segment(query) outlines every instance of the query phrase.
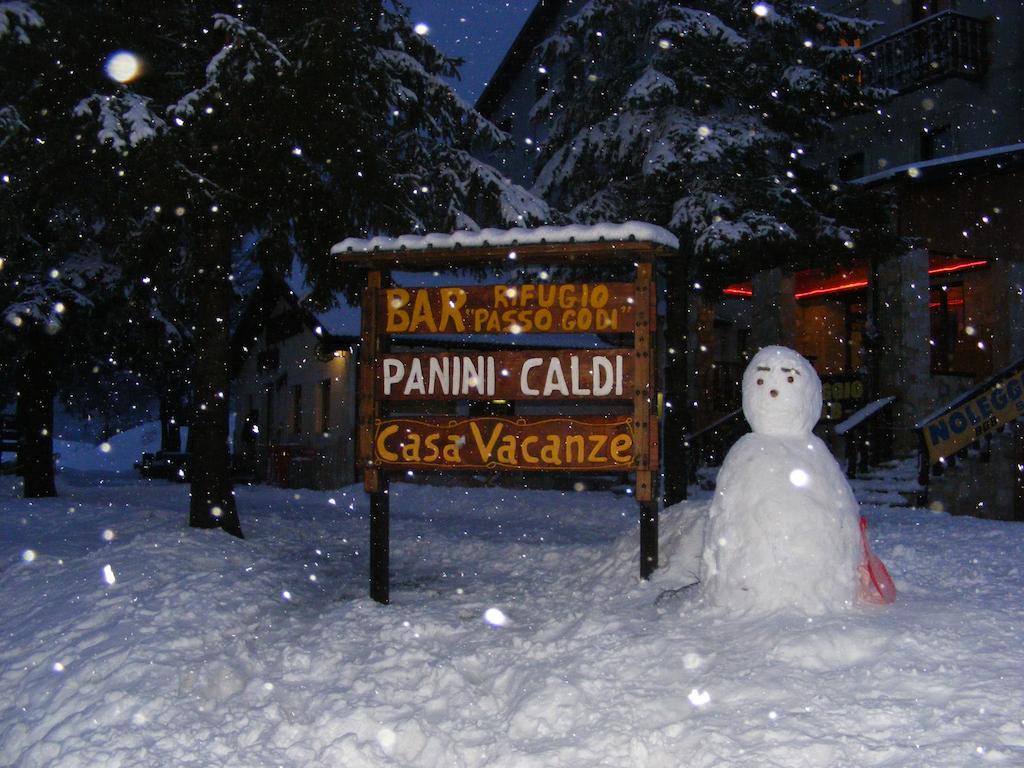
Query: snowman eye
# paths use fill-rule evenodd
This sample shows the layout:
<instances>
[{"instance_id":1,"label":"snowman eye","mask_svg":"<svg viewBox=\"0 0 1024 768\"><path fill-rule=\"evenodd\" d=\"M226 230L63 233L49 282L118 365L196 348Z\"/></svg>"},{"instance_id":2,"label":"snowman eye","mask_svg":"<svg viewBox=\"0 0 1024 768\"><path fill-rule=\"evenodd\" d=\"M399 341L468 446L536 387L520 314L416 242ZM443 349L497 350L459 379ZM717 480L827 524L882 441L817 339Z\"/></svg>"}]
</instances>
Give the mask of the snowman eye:
<instances>
[{"instance_id":1,"label":"snowman eye","mask_svg":"<svg viewBox=\"0 0 1024 768\"><path fill-rule=\"evenodd\" d=\"M760 385L758 386L763 385L764 381L762 378L758 378L760 379L757 379L757 384Z\"/></svg>"},{"instance_id":2,"label":"snowman eye","mask_svg":"<svg viewBox=\"0 0 1024 768\"><path fill-rule=\"evenodd\" d=\"M793 383L794 381L794 377L792 376L788 376L787 379L788 383Z\"/></svg>"}]
</instances>

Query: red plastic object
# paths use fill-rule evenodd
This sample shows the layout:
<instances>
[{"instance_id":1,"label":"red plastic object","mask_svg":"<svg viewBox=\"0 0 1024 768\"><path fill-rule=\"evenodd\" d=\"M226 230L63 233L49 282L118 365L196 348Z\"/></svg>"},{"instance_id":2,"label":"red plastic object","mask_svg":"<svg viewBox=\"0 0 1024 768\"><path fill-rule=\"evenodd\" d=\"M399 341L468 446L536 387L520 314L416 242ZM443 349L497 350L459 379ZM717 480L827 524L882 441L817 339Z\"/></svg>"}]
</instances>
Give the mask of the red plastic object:
<instances>
[{"instance_id":1,"label":"red plastic object","mask_svg":"<svg viewBox=\"0 0 1024 768\"><path fill-rule=\"evenodd\" d=\"M863 558L859 568L859 591L858 596L861 602L881 605L894 603L896 597L896 590L895 585L885 565L871 550L868 542L867 533L868 524L866 518L861 516L860 523Z\"/></svg>"}]
</instances>

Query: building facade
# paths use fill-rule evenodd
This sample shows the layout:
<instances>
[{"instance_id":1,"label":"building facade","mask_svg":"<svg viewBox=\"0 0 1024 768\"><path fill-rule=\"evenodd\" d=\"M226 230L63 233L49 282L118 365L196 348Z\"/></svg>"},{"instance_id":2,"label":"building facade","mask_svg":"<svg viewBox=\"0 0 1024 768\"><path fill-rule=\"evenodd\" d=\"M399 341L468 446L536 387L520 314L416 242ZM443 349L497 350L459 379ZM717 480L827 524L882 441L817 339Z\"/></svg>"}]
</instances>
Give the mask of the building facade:
<instances>
[{"instance_id":1,"label":"building facade","mask_svg":"<svg viewBox=\"0 0 1024 768\"><path fill-rule=\"evenodd\" d=\"M868 254L842 272L764 270L714 296L694 294L690 308L691 399L702 404L695 412L696 427L712 423L739 406L739 375L751 353L765 344L780 343L796 348L812 361L825 383L831 418L842 418L872 398L894 396L892 442L905 453L917 449L915 426L921 419L1024 356L1024 20L1024 6L1015 0L826 0L826 10L879 21L866 39L835 41L862 50L864 81L890 92L881 109L836 123L831 141L813 149L817 159L840 178L889 196L895 228L912 246L896 256ZM513 150L493 160L519 181L531 184L536 143L543 138L544 127L531 122L529 111L544 84L544 73L531 54L538 43L553 32L561 20L583 8L578 0L541 0L478 102L479 110L513 134ZM1012 488L1016 482L1018 514L1024 514L1024 490L1012 470L1024 461L1019 433L998 455Z\"/></svg>"},{"instance_id":2,"label":"building facade","mask_svg":"<svg viewBox=\"0 0 1024 768\"><path fill-rule=\"evenodd\" d=\"M235 465L241 474L259 481L287 487L332 488L355 482L356 363L358 320L358 308L343 306L336 311L318 314L307 308L282 280L266 277L248 303L234 340Z\"/></svg>"}]
</instances>

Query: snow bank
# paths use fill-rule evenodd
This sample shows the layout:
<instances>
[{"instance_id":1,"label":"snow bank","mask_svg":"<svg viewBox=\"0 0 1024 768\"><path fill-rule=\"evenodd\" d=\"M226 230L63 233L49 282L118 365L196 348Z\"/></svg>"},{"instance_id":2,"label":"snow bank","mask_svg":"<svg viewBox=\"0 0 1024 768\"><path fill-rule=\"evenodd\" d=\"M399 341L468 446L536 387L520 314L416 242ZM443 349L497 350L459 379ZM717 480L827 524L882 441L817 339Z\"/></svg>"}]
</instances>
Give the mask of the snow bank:
<instances>
[{"instance_id":1,"label":"snow bank","mask_svg":"<svg viewBox=\"0 0 1024 768\"><path fill-rule=\"evenodd\" d=\"M663 567L649 584L637 579L637 507L629 497L600 493L392 486L392 606L378 606L366 597L368 502L358 487L323 493L241 486L237 493L247 540L186 528L187 487L164 482L73 473L59 477L60 499L19 500L9 477L0 488L0 616L6 637L0 647L0 764L23 768L95 766L419 766L589 768L596 766L870 766L957 768L985 760L1012 766L1024 763L1024 651L1018 637L1024 618L1024 527L906 510L869 509L874 547L890 564L902 595L895 606L808 619L784 615L737 618L701 606L686 589L700 552L685 544L698 535L708 500L680 504L662 514Z\"/></svg>"},{"instance_id":2,"label":"snow bank","mask_svg":"<svg viewBox=\"0 0 1024 768\"><path fill-rule=\"evenodd\" d=\"M160 434L161 428L159 422L149 422L113 436L110 440L97 445L83 442L58 440L54 440L54 450L58 455L58 468L65 469L122 473L127 472L134 472L134 463L140 460L143 452L154 452L160 450Z\"/></svg>"}]
</instances>

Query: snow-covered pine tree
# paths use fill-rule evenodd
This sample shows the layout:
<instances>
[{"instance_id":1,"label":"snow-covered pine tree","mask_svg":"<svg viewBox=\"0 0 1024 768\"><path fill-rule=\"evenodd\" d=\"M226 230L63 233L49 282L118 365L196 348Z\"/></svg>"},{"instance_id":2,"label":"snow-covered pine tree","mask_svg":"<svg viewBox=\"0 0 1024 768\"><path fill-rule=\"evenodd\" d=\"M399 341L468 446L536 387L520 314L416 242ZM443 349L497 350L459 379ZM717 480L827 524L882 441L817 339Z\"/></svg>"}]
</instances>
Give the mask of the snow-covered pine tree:
<instances>
[{"instance_id":1,"label":"snow-covered pine tree","mask_svg":"<svg viewBox=\"0 0 1024 768\"><path fill-rule=\"evenodd\" d=\"M112 297L119 272L107 254L117 239L114 226L104 215L102 194L86 178L91 155L83 148L71 114L75 105L74 84L68 79L67 56L73 46L63 47L53 39L44 17L28 2L0 2L0 133L0 307L0 366L17 384L17 414L21 435L18 463L27 497L52 496L56 492L53 475L53 401L57 385L82 374L73 368L76 361L92 368L97 349L89 343L87 320L98 304Z\"/></svg>"},{"instance_id":2,"label":"snow-covered pine tree","mask_svg":"<svg viewBox=\"0 0 1024 768\"><path fill-rule=\"evenodd\" d=\"M855 191L829 178L812 157L815 145L827 135L831 121L855 111L871 108L885 93L863 86L856 49L843 43L860 38L871 23L825 12L805 0L770 2L634 0L591 0L540 46L539 55L549 85L530 113L543 138L535 191L577 221L642 219L665 225L679 236L682 249L706 281L744 278L763 266L829 265L850 257L858 249L858 225L850 210L860 205Z\"/></svg>"},{"instance_id":3,"label":"snow-covered pine tree","mask_svg":"<svg viewBox=\"0 0 1024 768\"><path fill-rule=\"evenodd\" d=\"M669 271L668 335L674 340L666 369L665 451L681 451L687 426L682 404L687 402L686 298L695 282L710 290L768 267L832 267L892 245L884 200L833 179L814 157L814 150L837 118L873 107L886 93L864 86L856 49L845 44L860 38L871 23L824 12L807 0L699 0L684 3L665 0L590 0L539 46L540 70L548 86L530 112L541 139L535 191L576 222L640 219L664 225L679 236L684 262ZM666 455L666 499L673 503L685 493L684 461L671 454Z\"/></svg>"},{"instance_id":4,"label":"snow-covered pine tree","mask_svg":"<svg viewBox=\"0 0 1024 768\"><path fill-rule=\"evenodd\" d=\"M232 301L232 261L245 237L260 264L284 273L298 257L320 299L347 285L329 257L329 246L343 235L541 222L548 214L546 205L470 156L470 147L502 141L505 136L453 93L443 80L457 67L414 31L402 4L388 0L244 5L215 1L160 5L142 20L131 12L131 4L112 0L104 10L135 21L107 36L112 48L131 47L143 59L149 73L83 96L76 111L110 169L124 169L122 214L188 244L180 278L194 301L193 413L190 434L193 467L190 521L195 526L218 526L240 535L227 455L228 327Z\"/></svg>"}]
</instances>

